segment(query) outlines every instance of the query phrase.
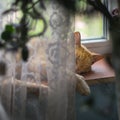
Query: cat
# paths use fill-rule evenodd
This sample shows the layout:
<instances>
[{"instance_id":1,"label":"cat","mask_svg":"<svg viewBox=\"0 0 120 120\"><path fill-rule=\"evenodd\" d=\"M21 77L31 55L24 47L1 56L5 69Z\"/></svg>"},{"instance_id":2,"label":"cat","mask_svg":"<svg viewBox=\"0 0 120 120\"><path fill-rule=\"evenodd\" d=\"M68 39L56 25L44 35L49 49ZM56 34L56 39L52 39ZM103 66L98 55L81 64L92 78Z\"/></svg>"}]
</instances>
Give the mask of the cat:
<instances>
[{"instance_id":1,"label":"cat","mask_svg":"<svg viewBox=\"0 0 120 120\"><path fill-rule=\"evenodd\" d=\"M99 54L94 53L89 50L83 45L81 43L81 36L80 32L74 32L75 49L75 62L76 60L75 72L78 74L85 73L91 71L91 68L92 64L93 64L103 58L103 56ZM38 62L41 62L42 68L44 72L45 70L46 65L45 54L45 50L44 50L45 48L43 47L45 43L40 42L41 46L40 44L38 48L37 49L37 53L31 60L28 64L29 64L29 68L27 68L31 71L37 71L37 68L40 63ZM34 49L39 43L39 37L37 40L36 38L31 40L29 45L33 45L30 47L29 46L29 51L30 55L34 53ZM17 62L19 62L21 57L19 53L17 55ZM21 70L18 66L17 68L18 74Z\"/></svg>"},{"instance_id":2,"label":"cat","mask_svg":"<svg viewBox=\"0 0 120 120\"><path fill-rule=\"evenodd\" d=\"M83 72L87 72L91 70L91 65L95 62L102 58L102 56L97 54L94 54L91 52L84 46L80 44L81 42L81 37L79 32L75 32L74 34L75 46L76 63L76 73L78 73L79 74L75 74L75 80L77 81L76 84L76 88L77 92L78 92L83 95L89 95L90 93L90 89L86 82L85 81L84 77L80 76L82 75L77 75L83 73ZM38 49L37 50L37 54L30 59L28 63L28 71L31 73L36 73L40 74L42 84L47 86L47 80L46 63L44 58L45 54L44 52L45 52L42 42L40 46L38 42L35 41L40 41L38 40L40 39L36 40L37 39L33 40L29 43L32 45L29 49L30 54L32 54L34 53L34 49L36 45L39 45ZM18 64L16 67L16 79L19 80L21 79L21 64ZM35 76L31 74L29 74L29 81L31 84L35 82L34 78ZM17 62L20 63L20 54L17 54ZM40 68L40 69L37 68L41 67Z\"/></svg>"},{"instance_id":3,"label":"cat","mask_svg":"<svg viewBox=\"0 0 120 120\"><path fill-rule=\"evenodd\" d=\"M74 33L75 45L75 50L76 62L76 66L75 67L76 73L80 74L85 73L91 71L91 68L92 64L93 64L103 58L103 56L92 52L89 51L91 50L88 50L85 46L81 44L81 36L80 32L76 32Z\"/></svg>"}]
</instances>

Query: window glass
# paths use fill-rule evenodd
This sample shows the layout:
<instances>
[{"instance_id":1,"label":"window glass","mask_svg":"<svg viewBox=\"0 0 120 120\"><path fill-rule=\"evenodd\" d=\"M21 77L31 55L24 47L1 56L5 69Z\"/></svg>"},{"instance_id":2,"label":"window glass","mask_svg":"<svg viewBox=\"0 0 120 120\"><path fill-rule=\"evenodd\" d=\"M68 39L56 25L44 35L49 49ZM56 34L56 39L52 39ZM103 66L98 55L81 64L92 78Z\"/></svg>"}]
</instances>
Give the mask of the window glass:
<instances>
[{"instance_id":1,"label":"window glass","mask_svg":"<svg viewBox=\"0 0 120 120\"><path fill-rule=\"evenodd\" d=\"M97 11L91 6L82 1L78 1L76 5L78 9L77 10L76 14L75 15L75 31L79 31L81 34L82 40L95 39L100 39L105 37L105 19L101 13Z\"/></svg>"}]
</instances>

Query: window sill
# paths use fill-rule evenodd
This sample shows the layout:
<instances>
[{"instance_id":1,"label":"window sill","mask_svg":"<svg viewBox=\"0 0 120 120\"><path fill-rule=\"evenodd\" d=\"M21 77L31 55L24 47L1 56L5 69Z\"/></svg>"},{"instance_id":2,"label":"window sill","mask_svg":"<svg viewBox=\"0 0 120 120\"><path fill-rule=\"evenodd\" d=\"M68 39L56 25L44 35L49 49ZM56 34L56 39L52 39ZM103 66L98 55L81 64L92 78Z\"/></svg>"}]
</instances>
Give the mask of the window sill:
<instances>
[{"instance_id":1,"label":"window sill","mask_svg":"<svg viewBox=\"0 0 120 120\"><path fill-rule=\"evenodd\" d=\"M93 52L101 54L110 54L111 52L111 47L112 49L111 45L112 46L110 41L108 40L103 39L99 40L91 40L91 42L89 41L90 42L86 41L83 41L82 44L86 46L91 52Z\"/></svg>"},{"instance_id":2,"label":"window sill","mask_svg":"<svg viewBox=\"0 0 120 120\"><path fill-rule=\"evenodd\" d=\"M93 65L92 66L92 71L84 74L82 75L85 77L86 81L88 84L89 85L91 85L101 83L105 83L114 82L115 74L113 69L106 63L105 59L103 59L97 62Z\"/></svg>"}]
</instances>

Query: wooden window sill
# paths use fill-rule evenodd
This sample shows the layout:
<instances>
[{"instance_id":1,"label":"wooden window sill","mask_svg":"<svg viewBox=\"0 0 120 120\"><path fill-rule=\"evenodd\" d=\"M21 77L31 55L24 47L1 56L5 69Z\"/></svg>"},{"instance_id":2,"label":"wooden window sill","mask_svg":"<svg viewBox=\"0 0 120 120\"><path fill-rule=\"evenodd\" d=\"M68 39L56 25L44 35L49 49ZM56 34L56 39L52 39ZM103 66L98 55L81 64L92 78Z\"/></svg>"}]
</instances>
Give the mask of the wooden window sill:
<instances>
[{"instance_id":1,"label":"wooden window sill","mask_svg":"<svg viewBox=\"0 0 120 120\"><path fill-rule=\"evenodd\" d=\"M99 61L92 65L92 69L91 72L89 72L82 75L85 77L86 81L88 84L89 85L98 84L99 83L103 83L114 82L115 74L113 69L106 63L105 59L103 59Z\"/></svg>"}]
</instances>

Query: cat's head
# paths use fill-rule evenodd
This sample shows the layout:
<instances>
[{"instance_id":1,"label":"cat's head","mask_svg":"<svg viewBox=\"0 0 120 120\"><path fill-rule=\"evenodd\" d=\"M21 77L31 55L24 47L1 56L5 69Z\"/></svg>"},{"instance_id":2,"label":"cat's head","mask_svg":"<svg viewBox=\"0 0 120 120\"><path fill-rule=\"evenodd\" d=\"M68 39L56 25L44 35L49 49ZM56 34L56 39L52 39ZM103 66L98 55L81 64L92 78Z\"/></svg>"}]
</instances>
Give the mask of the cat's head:
<instances>
[{"instance_id":1,"label":"cat's head","mask_svg":"<svg viewBox=\"0 0 120 120\"><path fill-rule=\"evenodd\" d=\"M91 67L91 65L103 58L103 56L99 54L92 52L83 45L81 43L81 34L79 32L75 32L74 34L75 44L75 48L76 62L76 69L77 73L81 73L90 71Z\"/></svg>"}]
</instances>

